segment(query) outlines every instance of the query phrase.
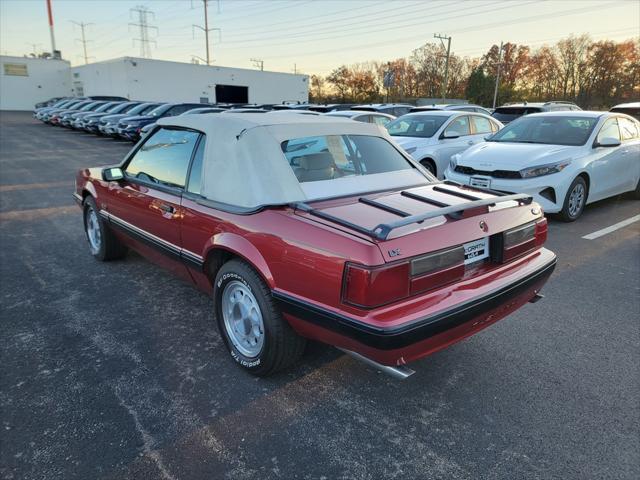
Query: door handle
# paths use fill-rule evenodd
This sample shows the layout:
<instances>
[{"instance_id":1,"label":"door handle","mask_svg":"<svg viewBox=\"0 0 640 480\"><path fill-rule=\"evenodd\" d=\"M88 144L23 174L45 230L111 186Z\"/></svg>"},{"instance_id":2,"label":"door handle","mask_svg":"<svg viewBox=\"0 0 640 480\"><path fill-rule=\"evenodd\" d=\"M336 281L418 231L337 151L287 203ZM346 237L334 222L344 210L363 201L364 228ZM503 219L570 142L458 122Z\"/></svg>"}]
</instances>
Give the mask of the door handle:
<instances>
[{"instance_id":1,"label":"door handle","mask_svg":"<svg viewBox=\"0 0 640 480\"><path fill-rule=\"evenodd\" d=\"M173 214L175 212L175 208L171 205L162 203L159 205L159 209L164 212Z\"/></svg>"}]
</instances>

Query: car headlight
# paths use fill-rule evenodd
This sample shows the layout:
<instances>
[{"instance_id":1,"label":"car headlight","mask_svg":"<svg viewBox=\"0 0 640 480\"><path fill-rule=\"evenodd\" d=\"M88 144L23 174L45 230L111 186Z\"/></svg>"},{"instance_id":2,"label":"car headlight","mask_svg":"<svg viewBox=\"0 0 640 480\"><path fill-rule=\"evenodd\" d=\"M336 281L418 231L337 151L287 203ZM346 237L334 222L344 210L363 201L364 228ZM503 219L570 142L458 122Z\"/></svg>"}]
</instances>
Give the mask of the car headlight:
<instances>
[{"instance_id":1,"label":"car headlight","mask_svg":"<svg viewBox=\"0 0 640 480\"><path fill-rule=\"evenodd\" d=\"M455 154L451 157L449 166L452 171L455 170L458 161L460 156L459 154Z\"/></svg>"},{"instance_id":2,"label":"car headlight","mask_svg":"<svg viewBox=\"0 0 640 480\"><path fill-rule=\"evenodd\" d=\"M557 173L561 171L565 168L570 164L569 160L561 162L550 164L537 166L524 169L519 172L522 178L529 178L542 176Z\"/></svg>"},{"instance_id":3,"label":"car headlight","mask_svg":"<svg viewBox=\"0 0 640 480\"><path fill-rule=\"evenodd\" d=\"M405 152L409 154L411 154L417 150L417 147L413 147L405 149Z\"/></svg>"}]
</instances>

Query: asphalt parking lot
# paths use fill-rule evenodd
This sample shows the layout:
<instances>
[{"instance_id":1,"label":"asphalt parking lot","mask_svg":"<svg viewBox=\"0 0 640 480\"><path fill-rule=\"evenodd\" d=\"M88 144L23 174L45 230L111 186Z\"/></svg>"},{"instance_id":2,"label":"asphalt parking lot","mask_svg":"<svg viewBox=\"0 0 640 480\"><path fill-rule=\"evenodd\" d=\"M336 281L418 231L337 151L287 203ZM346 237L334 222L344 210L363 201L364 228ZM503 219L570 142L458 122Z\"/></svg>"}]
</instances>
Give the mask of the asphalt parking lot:
<instances>
[{"instance_id":1,"label":"asphalt parking lot","mask_svg":"<svg viewBox=\"0 0 640 480\"><path fill-rule=\"evenodd\" d=\"M551 220L548 247L558 253L559 266L543 292L546 297L471 338L412 365L417 373L403 382L385 376L330 347L312 344L298 368L268 379L255 379L234 366L211 322L212 300L134 253L119 262L98 263L89 255L80 214L71 196L76 169L118 162L132 145L42 124L26 113L0 113L0 269L2 284L2 322L0 348L0 477L4 479L385 479L640 479L640 221L589 241L581 237L639 214L640 202L623 196L589 206L580 220L570 225Z\"/></svg>"}]
</instances>

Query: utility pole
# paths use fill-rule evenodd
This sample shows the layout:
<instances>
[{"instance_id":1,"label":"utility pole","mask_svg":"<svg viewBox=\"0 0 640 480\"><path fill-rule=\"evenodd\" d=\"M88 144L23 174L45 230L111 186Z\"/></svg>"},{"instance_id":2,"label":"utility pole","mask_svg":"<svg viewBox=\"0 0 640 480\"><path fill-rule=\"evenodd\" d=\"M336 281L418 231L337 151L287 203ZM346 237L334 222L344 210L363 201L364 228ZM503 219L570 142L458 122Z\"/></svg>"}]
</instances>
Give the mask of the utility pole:
<instances>
[{"instance_id":1,"label":"utility pole","mask_svg":"<svg viewBox=\"0 0 640 480\"><path fill-rule=\"evenodd\" d=\"M130 9L130 13L138 13L138 23L129 23L129 26L139 27L140 31L140 38L133 38L134 45L137 40L140 44L140 54L142 58L151 58L151 54L150 43L157 44L154 40L149 38L149 29L154 29L157 34L158 30L157 27L148 24L149 17L152 17L155 21L155 14L145 6L137 6L136 8Z\"/></svg>"},{"instance_id":2,"label":"utility pole","mask_svg":"<svg viewBox=\"0 0 640 480\"><path fill-rule=\"evenodd\" d=\"M88 41L86 40L85 33L85 27L90 26L88 25L93 25L93 23L87 23L81 22L71 21L72 24L77 25L80 27L81 31L81 39L76 39L76 41L80 41L81 42L83 46L84 58L85 64L88 64L87 43Z\"/></svg>"},{"instance_id":3,"label":"utility pole","mask_svg":"<svg viewBox=\"0 0 640 480\"><path fill-rule=\"evenodd\" d=\"M210 66L211 60L210 49L209 36L209 32L217 30L221 34L221 28L209 28L208 11L208 2L211 0L202 0L204 8L204 27L197 25L192 25L192 29L197 28L201 30L205 33L206 57L206 64Z\"/></svg>"},{"instance_id":4,"label":"utility pole","mask_svg":"<svg viewBox=\"0 0 640 480\"><path fill-rule=\"evenodd\" d=\"M434 34L434 38L438 38L441 42L442 47L444 48L444 40L447 40L446 54L445 73L444 80L442 88L442 99L444 103L446 97L446 93L448 80L449 64L450 55L451 39L453 39L449 36L438 34Z\"/></svg>"},{"instance_id":5,"label":"utility pole","mask_svg":"<svg viewBox=\"0 0 640 480\"><path fill-rule=\"evenodd\" d=\"M264 61L261 59L255 59L251 58L250 61L253 62L255 67L259 67L262 72L264 69Z\"/></svg>"},{"instance_id":6,"label":"utility pole","mask_svg":"<svg viewBox=\"0 0 640 480\"><path fill-rule=\"evenodd\" d=\"M52 49L51 54L52 58L56 58L56 50L54 30L53 23L53 18L51 4L51 0L46 0L49 28L50 26L51 47Z\"/></svg>"},{"instance_id":7,"label":"utility pole","mask_svg":"<svg viewBox=\"0 0 640 480\"><path fill-rule=\"evenodd\" d=\"M497 67L497 72L495 85L494 92L492 108L494 108L495 110L496 104L499 85L500 76L502 64L502 62L503 42L501 42L500 46L498 62Z\"/></svg>"},{"instance_id":8,"label":"utility pole","mask_svg":"<svg viewBox=\"0 0 640 480\"><path fill-rule=\"evenodd\" d=\"M31 46L33 50L33 54L32 54L34 58L37 58L38 54L37 53L37 47L43 44L38 43L32 43L24 42L28 45Z\"/></svg>"}]
</instances>

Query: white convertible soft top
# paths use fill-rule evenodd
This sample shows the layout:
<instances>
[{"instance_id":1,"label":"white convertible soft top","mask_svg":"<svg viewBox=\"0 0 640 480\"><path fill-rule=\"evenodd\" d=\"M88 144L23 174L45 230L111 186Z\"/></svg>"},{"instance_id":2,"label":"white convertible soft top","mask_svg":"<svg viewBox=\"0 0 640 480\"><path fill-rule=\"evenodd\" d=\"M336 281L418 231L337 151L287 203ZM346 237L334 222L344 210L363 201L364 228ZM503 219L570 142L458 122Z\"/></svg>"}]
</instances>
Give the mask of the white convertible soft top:
<instances>
[{"instance_id":1,"label":"white convertible soft top","mask_svg":"<svg viewBox=\"0 0 640 480\"><path fill-rule=\"evenodd\" d=\"M212 113L199 115L188 115L164 118L158 121L158 125L184 127L200 131L206 134L205 154L203 164L201 195L210 200L242 208L251 209L267 205L280 205L293 202L313 200L301 185L282 151L281 142L304 137L330 135L366 135L391 139L388 135L376 125L333 117L304 115L251 113L234 114L230 113L223 114ZM400 183L416 184L416 177L403 178ZM325 192L324 197L332 196L332 192ZM424 183L428 181L424 176L419 175Z\"/></svg>"}]
</instances>

